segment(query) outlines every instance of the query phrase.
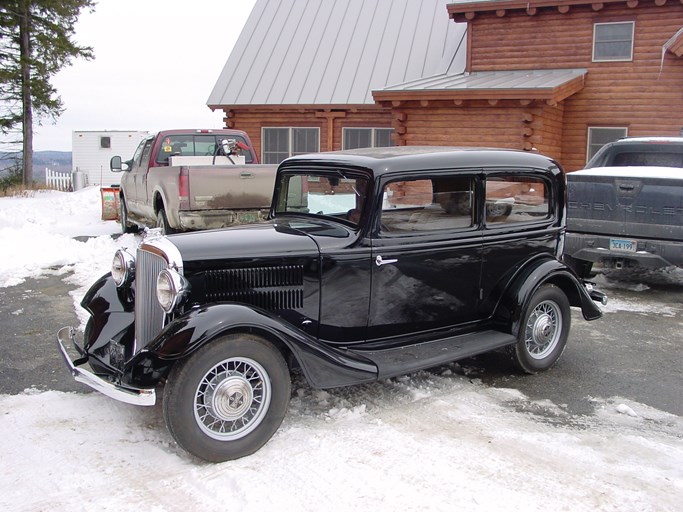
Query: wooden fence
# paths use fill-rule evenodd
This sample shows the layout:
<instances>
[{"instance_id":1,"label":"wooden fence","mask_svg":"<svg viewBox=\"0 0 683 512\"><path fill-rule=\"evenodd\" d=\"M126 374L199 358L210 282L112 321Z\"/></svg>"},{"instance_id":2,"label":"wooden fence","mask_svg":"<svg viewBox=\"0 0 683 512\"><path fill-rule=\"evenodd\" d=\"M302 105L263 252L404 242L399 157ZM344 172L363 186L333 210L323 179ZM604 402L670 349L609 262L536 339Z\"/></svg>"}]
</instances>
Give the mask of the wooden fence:
<instances>
[{"instance_id":1,"label":"wooden fence","mask_svg":"<svg viewBox=\"0 0 683 512\"><path fill-rule=\"evenodd\" d=\"M47 188L63 191L69 191L73 190L72 177L72 173L62 172L56 172L46 167L45 174L46 184Z\"/></svg>"}]
</instances>

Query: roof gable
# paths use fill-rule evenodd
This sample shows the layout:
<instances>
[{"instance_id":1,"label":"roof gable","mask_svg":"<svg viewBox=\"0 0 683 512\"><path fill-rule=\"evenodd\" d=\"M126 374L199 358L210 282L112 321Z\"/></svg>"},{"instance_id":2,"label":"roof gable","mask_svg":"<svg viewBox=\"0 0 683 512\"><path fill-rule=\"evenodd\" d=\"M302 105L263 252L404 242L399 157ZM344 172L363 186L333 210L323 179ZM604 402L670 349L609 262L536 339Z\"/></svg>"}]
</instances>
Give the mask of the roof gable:
<instances>
[{"instance_id":1,"label":"roof gable","mask_svg":"<svg viewBox=\"0 0 683 512\"><path fill-rule=\"evenodd\" d=\"M374 104L371 91L388 85L446 72L457 73L465 69L465 25L453 23L448 17L446 0L327 0L323 2L312 2L305 0L258 0L207 102L210 107L229 105L323 105Z\"/></svg>"}]
</instances>

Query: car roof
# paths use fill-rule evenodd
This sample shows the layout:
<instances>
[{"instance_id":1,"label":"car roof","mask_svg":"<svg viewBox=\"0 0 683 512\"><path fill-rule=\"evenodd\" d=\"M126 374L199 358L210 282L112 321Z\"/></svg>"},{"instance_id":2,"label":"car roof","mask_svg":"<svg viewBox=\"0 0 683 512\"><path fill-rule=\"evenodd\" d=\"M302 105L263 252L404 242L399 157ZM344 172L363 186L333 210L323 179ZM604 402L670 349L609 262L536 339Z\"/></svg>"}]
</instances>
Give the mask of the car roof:
<instances>
[{"instance_id":1,"label":"car roof","mask_svg":"<svg viewBox=\"0 0 683 512\"><path fill-rule=\"evenodd\" d=\"M535 152L498 148L455 147L445 146L393 146L395 147L371 148L309 154L289 158L280 165L284 168L311 165L361 167L372 171L375 176L396 171L405 171L421 169L441 169L493 167L519 167L545 169L552 168L559 168L559 164L552 159Z\"/></svg>"},{"instance_id":2,"label":"car roof","mask_svg":"<svg viewBox=\"0 0 683 512\"><path fill-rule=\"evenodd\" d=\"M651 137L627 137L619 139L611 143L613 146L627 146L635 144L670 144L683 145L683 137L649 136Z\"/></svg>"}]
</instances>

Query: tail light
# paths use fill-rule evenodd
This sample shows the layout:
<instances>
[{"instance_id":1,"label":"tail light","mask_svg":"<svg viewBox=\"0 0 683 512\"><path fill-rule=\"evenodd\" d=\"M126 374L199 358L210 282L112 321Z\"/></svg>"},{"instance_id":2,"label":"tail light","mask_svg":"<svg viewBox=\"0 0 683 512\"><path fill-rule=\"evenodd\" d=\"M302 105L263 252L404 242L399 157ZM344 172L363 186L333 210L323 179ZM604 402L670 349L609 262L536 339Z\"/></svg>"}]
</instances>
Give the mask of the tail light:
<instances>
[{"instance_id":1,"label":"tail light","mask_svg":"<svg viewBox=\"0 0 683 512\"><path fill-rule=\"evenodd\" d=\"M182 167L180 172L178 185L179 201L180 210L188 210L190 206L189 197L190 192L189 188L189 171L187 167Z\"/></svg>"}]
</instances>

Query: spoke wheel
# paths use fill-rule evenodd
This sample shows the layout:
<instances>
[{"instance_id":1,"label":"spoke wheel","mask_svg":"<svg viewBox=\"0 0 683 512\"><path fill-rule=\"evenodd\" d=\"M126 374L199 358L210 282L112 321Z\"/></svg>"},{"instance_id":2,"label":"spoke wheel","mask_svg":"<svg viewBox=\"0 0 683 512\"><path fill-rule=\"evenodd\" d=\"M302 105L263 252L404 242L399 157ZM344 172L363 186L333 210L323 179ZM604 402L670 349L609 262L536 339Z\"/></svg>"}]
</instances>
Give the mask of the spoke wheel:
<instances>
[{"instance_id":1,"label":"spoke wheel","mask_svg":"<svg viewBox=\"0 0 683 512\"><path fill-rule=\"evenodd\" d=\"M257 361L245 358L232 358L220 362L205 374L195 392L194 409L195 419L203 432L214 439L223 440L238 439L250 433L261 423L270 403L272 391L267 372Z\"/></svg>"},{"instance_id":2,"label":"spoke wheel","mask_svg":"<svg viewBox=\"0 0 683 512\"><path fill-rule=\"evenodd\" d=\"M559 306L554 301L545 301L538 304L530 314L525 327L525 342L526 348L532 358L540 360L547 356L558 344L562 330L562 316L559 310Z\"/></svg>"},{"instance_id":3,"label":"spoke wheel","mask_svg":"<svg viewBox=\"0 0 683 512\"><path fill-rule=\"evenodd\" d=\"M279 350L265 339L250 334L232 334L210 341L187 358L177 363L170 372L163 392L163 412L168 429L181 447L199 458L213 462L220 462L246 456L260 449L276 432L286 413L290 397L291 384L288 366Z\"/></svg>"},{"instance_id":4,"label":"spoke wheel","mask_svg":"<svg viewBox=\"0 0 683 512\"><path fill-rule=\"evenodd\" d=\"M555 364L565 349L571 321L569 301L563 291L555 285L543 285L533 295L524 315L524 320L519 330L518 341L510 350L513 360L518 368L527 373L535 373L546 370Z\"/></svg>"}]
</instances>

